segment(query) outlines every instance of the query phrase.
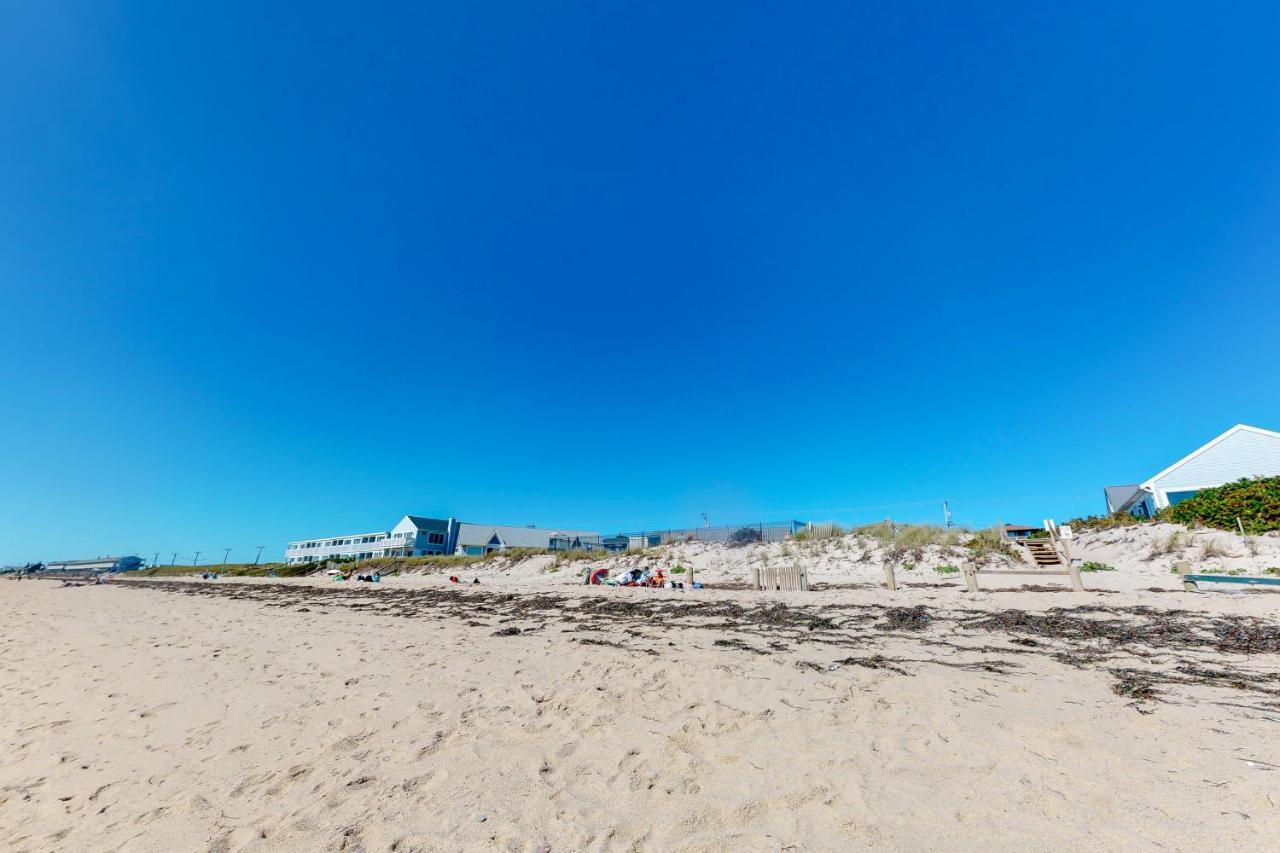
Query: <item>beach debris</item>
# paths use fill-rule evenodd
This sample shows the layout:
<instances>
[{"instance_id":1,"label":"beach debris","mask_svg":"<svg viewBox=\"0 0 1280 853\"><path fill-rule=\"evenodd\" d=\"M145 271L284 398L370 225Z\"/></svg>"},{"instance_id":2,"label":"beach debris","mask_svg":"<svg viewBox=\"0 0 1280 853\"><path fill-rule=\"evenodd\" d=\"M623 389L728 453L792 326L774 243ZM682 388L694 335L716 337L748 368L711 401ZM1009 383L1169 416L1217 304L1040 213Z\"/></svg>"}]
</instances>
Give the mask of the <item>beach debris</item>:
<instances>
[{"instance_id":1,"label":"beach debris","mask_svg":"<svg viewBox=\"0 0 1280 853\"><path fill-rule=\"evenodd\" d=\"M933 620L925 605L918 605L913 607L890 607L886 609L884 619L875 625L878 628L889 630L922 631L926 629Z\"/></svg>"},{"instance_id":2,"label":"beach debris","mask_svg":"<svg viewBox=\"0 0 1280 853\"><path fill-rule=\"evenodd\" d=\"M504 627L494 636L514 636L555 626L577 635L583 645L611 646L633 654L654 655L654 647L679 632L702 631L711 634L711 647L767 655L793 655L805 647L874 652L838 660L835 666L856 666L907 675L929 664L1000 675L1016 674L1019 666L1001 656L1034 656L1071 667L1105 672L1112 680L1112 691L1141 713L1152 713L1166 692L1177 691L1180 697L1206 701L1206 693L1225 690L1238 691L1263 701L1242 707L1280 722L1280 667L1274 655L1280 654L1280 620L1139 605L1125 607L1093 604L1033 611L847 603L793 605L725 599L678 599L666 596L617 598L445 588L386 588L373 601L353 586L297 586L226 581L216 584L150 581L121 585L129 589L245 600L269 607L316 610L317 615L352 610L400 618L449 617L474 626L519 620L526 628ZM884 654L886 642L911 644L932 654L898 658ZM795 662L800 669L814 673L830 671L830 665ZM1002 645L982 641L985 634L1001 637Z\"/></svg>"}]
</instances>

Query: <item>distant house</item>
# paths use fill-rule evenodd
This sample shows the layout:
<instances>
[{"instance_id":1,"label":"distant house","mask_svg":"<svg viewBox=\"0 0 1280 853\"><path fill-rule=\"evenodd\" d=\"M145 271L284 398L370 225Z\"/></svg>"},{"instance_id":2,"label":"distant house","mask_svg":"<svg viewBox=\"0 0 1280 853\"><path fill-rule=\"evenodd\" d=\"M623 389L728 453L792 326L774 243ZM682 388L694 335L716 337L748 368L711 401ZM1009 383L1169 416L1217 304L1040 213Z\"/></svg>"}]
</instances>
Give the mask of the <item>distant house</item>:
<instances>
[{"instance_id":1,"label":"distant house","mask_svg":"<svg viewBox=\"0 0 1280 853\"><path fill-rule=\"evenodd\" d=\"M1022 539L1031 537L1032 535L1043 531L1043 527L1011 524L1005 524L1000 526L1000 531L1004 538L1011 539Z\"/></svg>"},{"instance_id":2,"label":"distant house","mask_svg":"<svg viewBox=\"0 0 1280 853\"><path fill-rule=\"evenodd\" d=\"M454 518L440 519L406 515L389 530L317 538L288 542L285 552L285 563L293 564L338 559L364 560L372 558L444 555L479 555L511 548L534 548L544 550L592 549L600 547L599 535L593 532L467 523Z\"/></svg>"},{"instance_id":3,"label":"distant house","mask_svg":"<svg viewBox=\"0 0 1280 853\"><path fill-rule=\"evenodd\" d=\"M104 557L93 559L88 559L57 561L52 561L46 564L44 570L50 572L115 573L140 569L146 564L142 558L135 556L124 556L122 557Z\"/></svg>"},{"instance_id":4,"label":"distant house","mask_svg":"<svg viewBox=\"0 0 1280 853\"><path fill-rule=\"evenodd\" d=\"M1280 433L1240 423L1140 484L1104 487L1104 492L1108 513L1127 512L1139 517L1150 518L1159 510L1176 504L1193 496L1203 489L1216 487L1245 478L1280 476Z\"/></svg>"},{"instance_id":5,"label":"distant house","mask_svg":"<svg viewBox=\"0 0 1280 853\"><path fill-rule=\"evenodd\" d=\"M459 527L456 553L468 555L479 555L512 548L530 548L559 551L600 548L600 537L596 532L555 530L530 526L520 527L462 523Z\"/></svg>"}]
</instances>

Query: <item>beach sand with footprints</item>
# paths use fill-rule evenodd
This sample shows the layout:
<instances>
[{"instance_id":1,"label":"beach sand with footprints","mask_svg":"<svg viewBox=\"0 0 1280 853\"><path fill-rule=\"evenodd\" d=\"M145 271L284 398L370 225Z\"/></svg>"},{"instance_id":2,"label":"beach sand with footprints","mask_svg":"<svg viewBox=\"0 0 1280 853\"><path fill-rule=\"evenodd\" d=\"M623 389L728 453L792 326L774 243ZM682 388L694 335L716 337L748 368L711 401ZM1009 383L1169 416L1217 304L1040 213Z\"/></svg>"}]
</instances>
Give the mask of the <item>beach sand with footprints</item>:
<instances>
[{"instance_id":1,"label":"beach sand with footprints","mask_svg":"<svg viewBox=\"0 0 1280 853\"><path fill-rule=\"evenodd\" d=\"M873 586L771 595L720 589L688 591L487 583L461 587L434 576L369 585L318 580L118 581L104 586L64 587L52 581L0 582L0 848L7 850L368 850L1024 850L1263 849L1280 837L1280 599L1275 594L1075 593L1050 587L964 595L953 585L920 585L891 593Z\"/></svg>"}]
</instances>

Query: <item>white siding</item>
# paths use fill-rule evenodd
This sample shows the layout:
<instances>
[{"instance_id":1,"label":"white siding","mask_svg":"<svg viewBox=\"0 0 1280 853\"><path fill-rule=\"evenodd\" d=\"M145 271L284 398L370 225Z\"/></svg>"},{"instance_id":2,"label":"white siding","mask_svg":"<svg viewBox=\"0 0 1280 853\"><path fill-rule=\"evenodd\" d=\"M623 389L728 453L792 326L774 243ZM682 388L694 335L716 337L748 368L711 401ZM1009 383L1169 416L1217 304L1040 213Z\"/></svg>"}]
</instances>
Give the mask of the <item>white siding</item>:
<instances>
[{"instance_id":1,"label":"white siding","mask_svg":"<svg viewBox=\"0 0 1280 853\"><path fill-rule=\"evenodd\" d=\"M1149 483L1161 507L1167 504L1166 493L1212 487L1248 477L1263 476L1280 476L1280 437L1261 434L1247 430L1237 430L1199 455Z\"/></svg>"}]
</instances>

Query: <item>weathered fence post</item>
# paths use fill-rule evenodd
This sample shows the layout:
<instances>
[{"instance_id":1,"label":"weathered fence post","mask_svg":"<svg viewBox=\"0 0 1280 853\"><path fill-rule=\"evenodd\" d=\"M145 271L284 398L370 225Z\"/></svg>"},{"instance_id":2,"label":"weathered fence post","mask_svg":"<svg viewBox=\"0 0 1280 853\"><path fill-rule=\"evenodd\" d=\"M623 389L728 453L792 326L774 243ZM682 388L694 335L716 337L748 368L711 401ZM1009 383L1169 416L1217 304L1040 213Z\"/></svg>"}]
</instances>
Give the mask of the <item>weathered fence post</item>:
<instances>
[{"instance_id":1,"label":"weathered fence post","mask_svg":"<svg viewBox=\"0 0 1280 853\"><path fill-rule=\"evenodd\" d=\"M1182 580L1184 591L1193 592L1198 590L1197 584L1193 581L1187 580L1186 576L1190 574L1190 565L1184 562L1175 563L1174 567L1177 571Z\"/></svg>"},{"instance_id":2,"label":"weathered fence post","mask_svg":"<svg viewBox=\"0 0 1280 853\"><path fill-rule=\"evenodd\" d=\"M975 565L971 562L966 562L963 569L966 587L969 592L979 592L977 577L977 570Z\"/></svg>"},{"instance_id":3,"label":"weathered fence post","mask_svg":"<svg viewBox=\"0 0 1280 853\"><path fill-rule=\"evenodd\" d=\"M1081 576L1080 567L1069 560L1068 561L1068 573L1070 577L1072 585L1074 591L1079 592L1085 591Z\"/></svg>"},{"instance_id":4,"label":"weathered fence post","mask_svg":"<svg viewBox=\"0 0 1280 853\"><path fill-rule=\"evenodd\" d=\"M896 591L897 587L895 573L892 563L886 562L884 565L884 571L887 589L890 591Z\"/></svg>"}]
</instances>

